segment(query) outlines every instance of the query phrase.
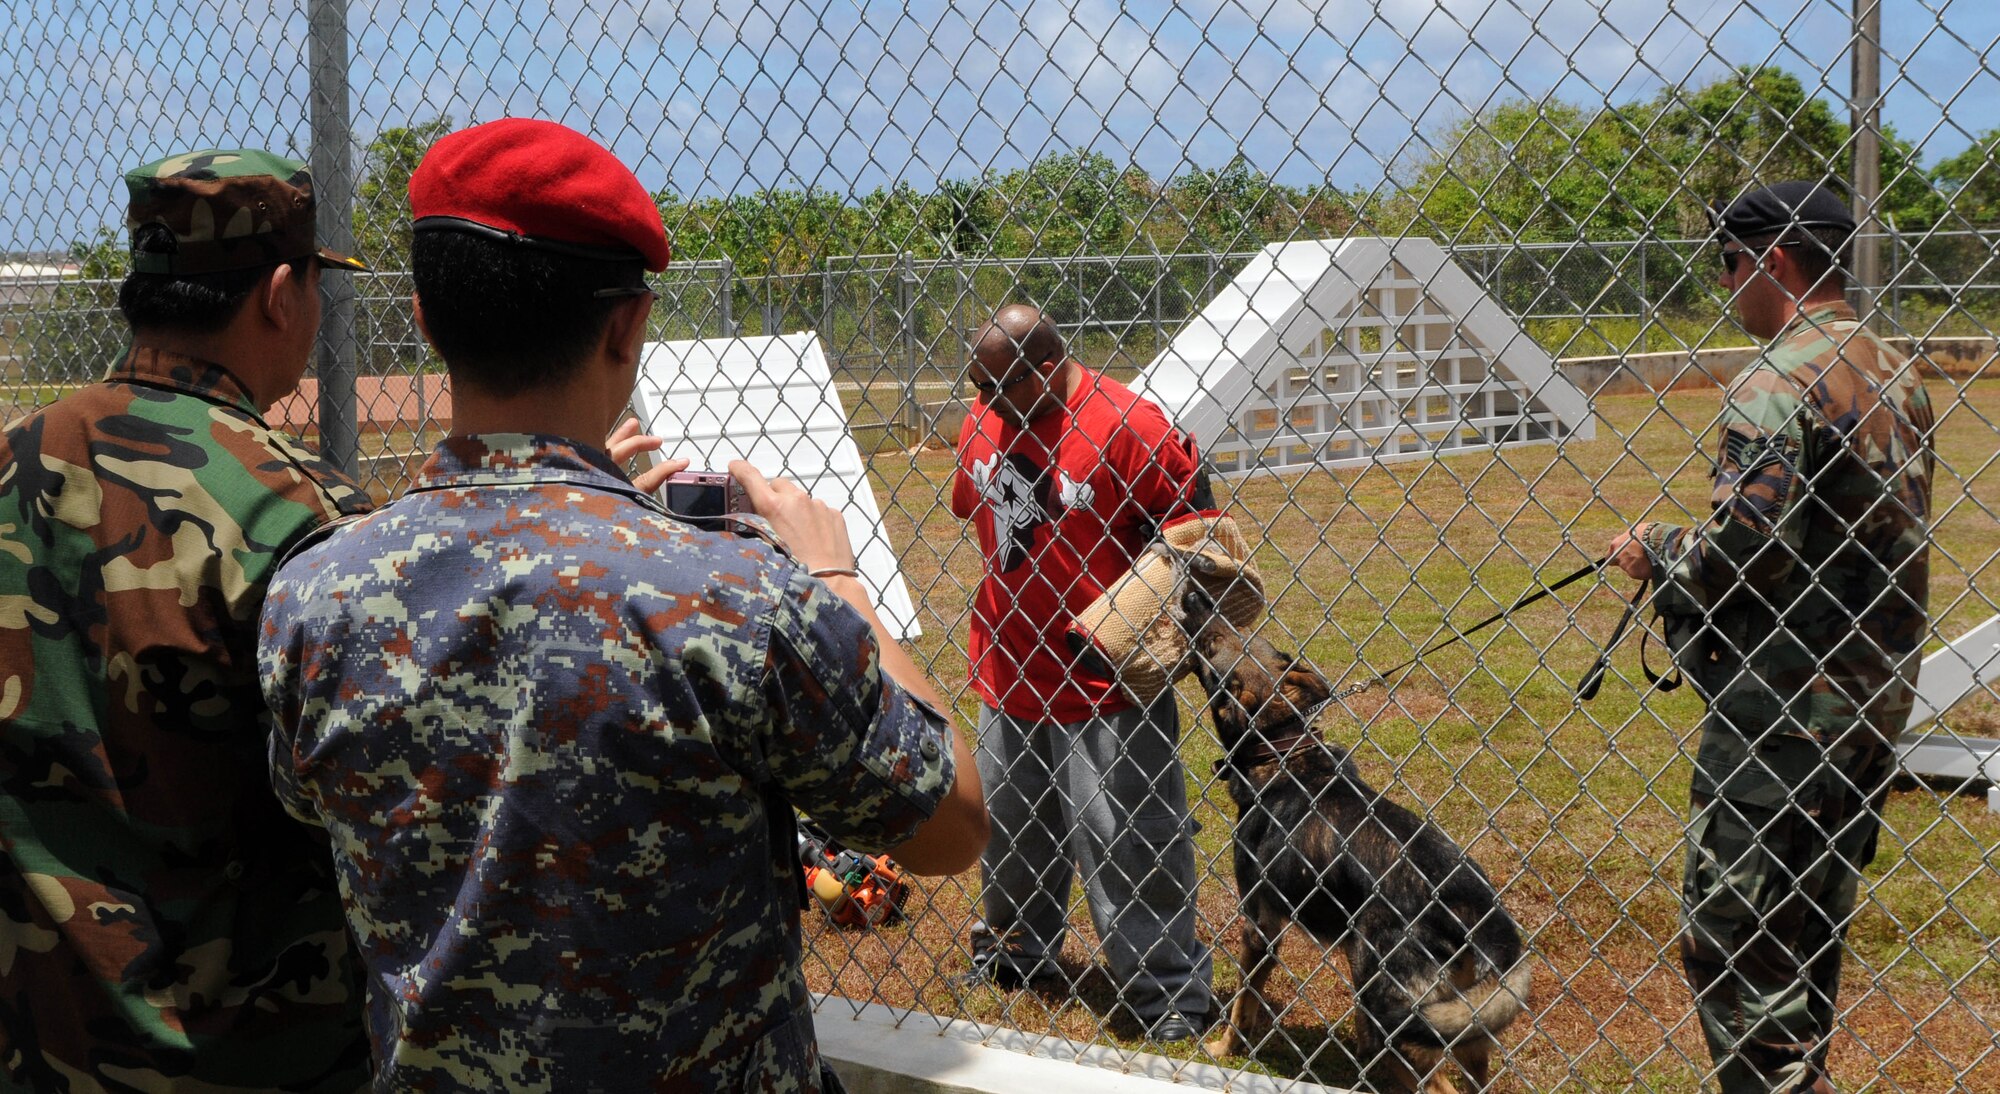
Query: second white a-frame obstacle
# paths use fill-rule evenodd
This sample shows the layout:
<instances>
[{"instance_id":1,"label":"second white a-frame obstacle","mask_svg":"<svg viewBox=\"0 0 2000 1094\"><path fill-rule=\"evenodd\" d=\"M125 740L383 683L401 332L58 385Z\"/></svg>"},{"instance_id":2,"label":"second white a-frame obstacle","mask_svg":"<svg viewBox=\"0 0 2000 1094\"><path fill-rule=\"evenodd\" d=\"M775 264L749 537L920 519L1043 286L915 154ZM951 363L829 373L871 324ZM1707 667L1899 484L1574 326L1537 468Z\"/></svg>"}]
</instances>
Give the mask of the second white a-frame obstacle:
<instances>
[{"instance_id":1,"label":"second white a-frame obstacle","mask_svg":"<svg viewBox=\"0 0 2000 1094\"><path fill-rule=\"evenodd\" d=\"M1132 385L1195 437L1215 471L1225 477L1423 457L1459 450L1593 438L1595 424L1585 397L1557 371L1549 355L1430 239L1351 238L1272 244L1257 255L1174 339Z\"/></svg>"}]
</instances>

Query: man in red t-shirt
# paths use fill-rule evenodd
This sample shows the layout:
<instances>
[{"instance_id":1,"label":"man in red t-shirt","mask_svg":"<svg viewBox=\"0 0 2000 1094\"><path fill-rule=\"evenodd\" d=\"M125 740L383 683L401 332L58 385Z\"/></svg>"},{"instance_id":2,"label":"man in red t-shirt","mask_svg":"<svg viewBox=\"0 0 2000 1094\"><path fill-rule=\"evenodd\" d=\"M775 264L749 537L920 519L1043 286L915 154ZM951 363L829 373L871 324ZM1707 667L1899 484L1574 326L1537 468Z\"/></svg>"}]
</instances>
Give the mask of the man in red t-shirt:
<instances>
[{"instance_id":1,"label":"man in red t-shirt","mask_svg":"<svg viewBox=\"0 0 2000 1094\"><path fill-rule=\"evenodd\" d=\"M986 567L973 608L969 650L971 683L983 702L977 757L994 833L982 861L984 922L974 926L972 982L1012 988L1057 971L1073 868L1083 881L1092 917L1122 1001L1156 1042L1186 1039L1199 1033L1212 1007L1209 951L1195 938L1195 865L1173 691L1138 709L1109 680L1084 669L1064 639L1067 624L1128 569L1164 519L1209 504L1192 441L1177 431L1158 407L1070 357L1054 324L1032 306L1003 307L977 337L968 373L979 396L961 429L952 511L976 526Z\"/></svg>"}]
</instances>

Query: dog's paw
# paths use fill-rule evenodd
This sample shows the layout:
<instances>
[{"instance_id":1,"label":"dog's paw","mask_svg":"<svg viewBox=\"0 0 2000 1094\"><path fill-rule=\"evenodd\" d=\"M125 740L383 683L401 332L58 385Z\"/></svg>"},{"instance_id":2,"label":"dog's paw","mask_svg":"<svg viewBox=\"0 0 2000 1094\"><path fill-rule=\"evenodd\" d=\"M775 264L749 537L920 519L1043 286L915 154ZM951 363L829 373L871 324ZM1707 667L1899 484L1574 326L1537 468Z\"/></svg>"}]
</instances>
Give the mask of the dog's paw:
<instances>
[{"instance_id":1,"label":"dog's paw","mask_svg":"<svg viewBox=\"0 0 2000 1094\"><path fill-rule=\"evenodd\" d=\"M1243 1050L1233 1030L1204 1043L1203 1048L1208 1055L1217 1059L1241 1055Z\"/></svg>"}]
</instances>

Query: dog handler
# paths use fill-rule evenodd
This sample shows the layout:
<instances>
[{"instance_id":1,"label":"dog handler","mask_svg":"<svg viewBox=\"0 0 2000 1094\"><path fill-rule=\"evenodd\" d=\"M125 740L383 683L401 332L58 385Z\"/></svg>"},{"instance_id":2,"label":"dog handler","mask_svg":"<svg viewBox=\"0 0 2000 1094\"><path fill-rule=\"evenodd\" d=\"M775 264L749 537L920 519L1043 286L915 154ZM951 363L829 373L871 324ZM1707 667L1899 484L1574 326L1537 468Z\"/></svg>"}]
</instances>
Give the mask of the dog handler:
<instances>
[{"instance_id":1,"label":"dog handler","mask_svg":"<svg viewBox=\"0 0 2000 1094\"><path fill-rule=\"evenodd\" d=\"M588 137L550 122L508 118L442 138L410 179L417 322L451 371L455 423L406 496L310 545L281 567L263 617L263 685L280 723L271 740L271 779L288 810L329 832L350 926L365 960L369 1028L382 1088L825 1092L838 1086L820 1067L800 959L801 874L792 806L857 847L888 848L914 873L952 873L970 866L987 837L975 768L930 685L882 627L857 576L843 516L794 485L733 464L760 526L790 548L677 522L593 444L623 412L635 381L653 298L643 274L666 266L669 248L655 203L629 170Z\"/></svg>"},{"instance_id":2,"label":"dog handler","mask_svg":"<svg viewBox=\"0 0 2000 1094\"><path fill-rule=\"evenodd\" d=\"M1894 766L1893 741L1909 717L1927 619L1932 410L1914 367L1858 321L1845 301L1840 259L1856 228L1845 203L1829 186L1789 181L1745 194L1717 215L1723 278L1745 330L1769 343L1762 356L1731 383L1721 416L1709 522L1693 530L1649 522L1613 538L1610 553L1627 575L1659 583L1655 601L1680 665L1708 701L1691 788L1692 811L1684 885L1683 959L1724 1094L1833 1090L1825 1069L1843 947L1863 870L1875 855L1880 812Z\"/></svg>"},{"instance_id":3,"label":"dog handler","mask_svg":"<svg viewBox=\"0 0 2000 1094\"><path fill-rule=\"evenodd\" d=\"M1073 863L1080 877L1122 1001L1156 1042L1195 1037L1212 1009L1210 953L1195 937L1196 871L1174 694L1170 689L1148 707L1134 707L1107 678L1080 671L1064 636L1071 621L1129 569L1164 520L1206 506L1193 446L1156 406L1071 358L1053 323L1031 306L1003 307L977 337L968 373L979 396L960 433L951 504L955 516L974 521L986 567L973 607L969 655L972 686L983 702L977 756L996 835L982 859L984 921L973 928L971 982L1014 988L1053 972L1065 933Z\"/></svg>"}]
</instances>

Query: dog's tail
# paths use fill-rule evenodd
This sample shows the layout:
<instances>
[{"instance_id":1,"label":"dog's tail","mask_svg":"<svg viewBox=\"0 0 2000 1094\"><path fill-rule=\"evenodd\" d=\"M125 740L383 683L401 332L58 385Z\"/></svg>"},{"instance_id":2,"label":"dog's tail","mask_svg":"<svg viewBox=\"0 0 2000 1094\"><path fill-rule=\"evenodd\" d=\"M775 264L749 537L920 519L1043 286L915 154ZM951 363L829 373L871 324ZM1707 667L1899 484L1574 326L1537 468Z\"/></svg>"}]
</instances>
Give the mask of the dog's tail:
<instances>
[{"instance_id":1,"label":"dog's tail","mask_svg":"<svg viewBox=\"0 0 2000 1094\"><path fill-rule=\"evenodd\" d=\"M1485 976L1466 989L1460 990L1445 984L1420 1006L1420 1012L1425 1023L1448 1043L1472 1033L1496 1035L1505 1029L1527 1008L1532 979L1528 961L1524 957L1503 974Z\"/></svg>"},{"instance_id":2,"label":"dog's tail","mask_svg":"<svg viewBox=\"0 0 2000 1094\"><path fill-rule=\"evenodd\" d=\"M1425 1023L1448 1043L1468 1034L1498 1035L1527 1009L1533 979L1530 963L1522 948L1517 926L1496 903L1471 935L1467 946L1417 1008Z\"/></svg>"}]
</instances>

